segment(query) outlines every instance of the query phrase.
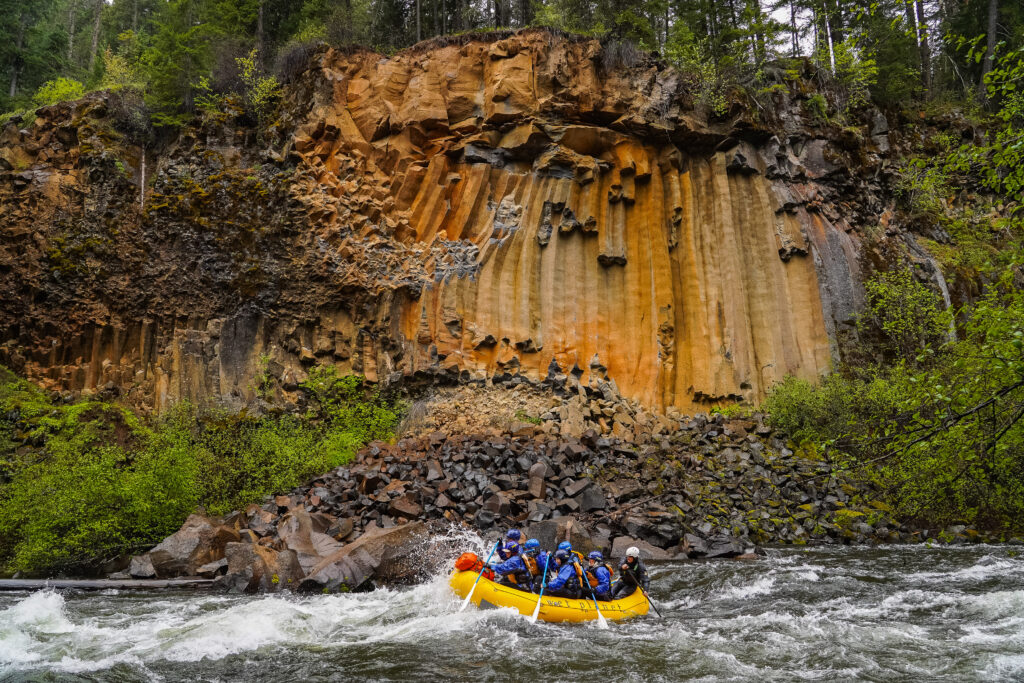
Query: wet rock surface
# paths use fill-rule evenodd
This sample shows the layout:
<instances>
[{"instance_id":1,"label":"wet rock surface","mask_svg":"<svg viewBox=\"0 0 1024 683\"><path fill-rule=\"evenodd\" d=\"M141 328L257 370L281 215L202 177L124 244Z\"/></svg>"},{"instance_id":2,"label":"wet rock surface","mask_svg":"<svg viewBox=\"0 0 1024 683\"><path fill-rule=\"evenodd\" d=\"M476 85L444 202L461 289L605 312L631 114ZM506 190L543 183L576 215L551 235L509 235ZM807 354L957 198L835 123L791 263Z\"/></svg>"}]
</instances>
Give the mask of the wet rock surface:
<instances>
[{"instance_id":1,"label":"wet rock surface","mask_svg":"<svg viewBox=\"0 0 1024 683\"><path fill-rule=\"evenodd\" d=\"M494 541L509 527L518 527L550 549L566 539L579 551L599 550L616 558L635 545L647 560L754 558L765 544L869 544L919 541L929 534L897 524L869 488L820 459L792 450L758 412L738 420L720 415L672 418L655 415L657 428L630 442L598 433L594 414L581 418L581 436L563 436L557 412L539 424L520 424L514 432L493 429L475 434L416 432L392 444L376 442L363 449L349 466L338 468L294 489L216 521L193 515L181 529L148 554L132 559L130 572L144 577L152 568L160 578L193 574L218 577L216 586L226 591L344 591L411 582L451 560L451 549L441 539L453 528L469 528ZM627 414L630 403L610 395L606 398Z\"/></svg>"}]
</instances>

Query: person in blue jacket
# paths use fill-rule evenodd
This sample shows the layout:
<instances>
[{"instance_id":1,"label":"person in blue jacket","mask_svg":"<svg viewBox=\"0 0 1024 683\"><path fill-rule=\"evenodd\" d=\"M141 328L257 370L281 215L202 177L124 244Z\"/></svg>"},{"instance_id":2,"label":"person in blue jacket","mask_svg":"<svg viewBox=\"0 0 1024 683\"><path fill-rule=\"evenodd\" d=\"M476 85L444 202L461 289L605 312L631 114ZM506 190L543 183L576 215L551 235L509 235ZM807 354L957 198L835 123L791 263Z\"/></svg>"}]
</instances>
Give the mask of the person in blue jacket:
<instances>
[{"instance_id":1,"label":"person in blue jacket","mask_svg":"<svg viewBox=\"0 0 1024 683\"><path fill-rule=\"evenodd\" d=\"M554 555L554 562L557 568L557 575L547 583L546 593L553 596L577 599L580 597L580 578L575 565L571 560L571 556L564 550L557 550Z\"/></svg>"},{"instance_id":2,"label":"person in blue jacket","mask_svg":"<svg viewBox=\"0 0 1024 683\"><path fill-rule=\"evenodd\" d=\"M611 590L612 568L609 564L605 563L601 551L594 551L588 554L588 567L585 573L586 579L589 583L597 600L602 601L607 601L611 600Z\"/></svg>"},{"instance_id":3,"label":"person in blue jacket","mask_svg":"<svg viewBox=\"0 0 1024 683\"><path fill-rule=\"evenodd\" d=\"M540 550L540 543L535 539L530 539L525 544L522 552L497 565L493 569L497 577L497 583L507 585L530 592L535 578L540 576L543 570L538 564L537 555Z\"/></svg>"},{"instance_id":4,"label":"person in blue jacket","mask_svg":"<svg viewBox=\"0 0 1024 683\"><path fill-rule=\"evenodd\" d=\"M499 548L497 553L501 561L507 561L512 557L521 554L522 550L521 541L522 535L520 531L516 529L510 529L506 534L505 541Z\"/></svg>"}]
</instances>

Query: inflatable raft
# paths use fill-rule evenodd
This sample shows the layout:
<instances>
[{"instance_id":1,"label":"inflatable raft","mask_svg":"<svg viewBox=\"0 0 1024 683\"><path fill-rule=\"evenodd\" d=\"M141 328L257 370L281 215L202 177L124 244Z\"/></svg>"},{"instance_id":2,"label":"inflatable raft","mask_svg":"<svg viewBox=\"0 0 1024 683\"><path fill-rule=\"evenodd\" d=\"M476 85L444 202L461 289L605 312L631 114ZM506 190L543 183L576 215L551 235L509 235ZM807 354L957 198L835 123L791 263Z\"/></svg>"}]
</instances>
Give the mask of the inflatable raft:
<instances>
[{"instance_id":1,"label":"inflatable raft","mask_svg":"<svg viewBox=\"0 0 1024 683\"><path fill-rule=\"evenodd\" d=\"M481 609L511 608L526 616L532 616L537 603L538 595L499 584L482 576L472 596L471 602ZM584 622L598 619L593 600L570 599L545 595L541 599L541 606L538 619L548 622ZM608 620L622 620L647 614L649 607L646 597L638 590L631 595L618 600L598 603L602 615ZM451 589L463 600L471 589L478 576L478 571L455 571L450 580Z\"/></svg>"}]
</instances>

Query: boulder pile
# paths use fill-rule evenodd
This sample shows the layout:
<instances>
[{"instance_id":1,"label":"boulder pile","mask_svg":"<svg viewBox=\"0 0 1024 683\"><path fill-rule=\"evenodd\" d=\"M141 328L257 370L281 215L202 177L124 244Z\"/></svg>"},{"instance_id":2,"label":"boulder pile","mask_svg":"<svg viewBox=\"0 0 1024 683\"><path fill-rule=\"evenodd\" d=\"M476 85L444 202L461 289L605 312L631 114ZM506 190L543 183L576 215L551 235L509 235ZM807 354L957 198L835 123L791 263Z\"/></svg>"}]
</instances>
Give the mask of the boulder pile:
<instances>
[{"instance_id":1,"label":"boulder pile","mask_svg":"<svg viewBox=\"0 0 1024 683\"><path fill-rule=\"evenodd\" d=\"M853 503L871 499L870 490L837 474L829 463L804 452L792 452L757 413L742 420L718 415L690 419L638 445L587 427L579 437L563 436L551 418L539 425L522 423L513 431L452 435L439 431L406 438L392 444L376 442L363 449L351 465L338 468L291 491L216 520L193 514L181 529L145 555L133 559L129 574L136 577L212 576L228 591L343 591L413 581L451 559L455 551L449 530L463 527L495 539L508 527L518 527L550 548L568 538L578 550L598 549L617 557L634 544L647 559L750 557L761 543L854 543L914 541L916 535L892 522L883 503ZM595 419L592 409L583 426Z\"/></svg>"}]
</instances>

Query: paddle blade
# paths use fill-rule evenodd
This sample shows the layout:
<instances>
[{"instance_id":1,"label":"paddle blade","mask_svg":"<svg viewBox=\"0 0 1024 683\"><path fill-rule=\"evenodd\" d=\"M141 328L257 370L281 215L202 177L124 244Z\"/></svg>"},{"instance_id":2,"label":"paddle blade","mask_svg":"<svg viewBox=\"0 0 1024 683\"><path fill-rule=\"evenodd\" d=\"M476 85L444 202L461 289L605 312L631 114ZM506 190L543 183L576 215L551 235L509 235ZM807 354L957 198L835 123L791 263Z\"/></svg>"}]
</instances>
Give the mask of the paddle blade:
<instances>
[{"instance_id":1,"label":"paddle blade","mask_svg":"<svg viewBox=\"0 0 1024 683\"><path fill-rule=\"evenodd\" d=\"M538 599L535 609L530 620L532 624L535 624L538 620L541 603L540 599Z\"/></svg>"},{"instance_id":2,"label":"paddle blade","mask_svg":"<svg viewBox=\"0 0 1024 683\"><path fill-rule=\"evenodd\" d=\"M598 624L600 628L604 629L608 629L609 625L607 621L603 615L598 611Z\"/></svg>"},{"instance_id":3,"label":"paddle blade","mask_svg":"<svg viewBox=\"0 0 1024 683\"><path fill-rule=\"evenodd\" d=\"M469 604L472 596L475 590L476 584L475 582L474 584L464 600L458 612L464 611Z\"/></svg>"}]
</instances>

